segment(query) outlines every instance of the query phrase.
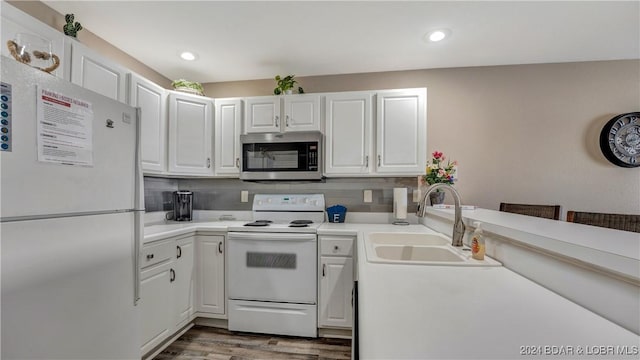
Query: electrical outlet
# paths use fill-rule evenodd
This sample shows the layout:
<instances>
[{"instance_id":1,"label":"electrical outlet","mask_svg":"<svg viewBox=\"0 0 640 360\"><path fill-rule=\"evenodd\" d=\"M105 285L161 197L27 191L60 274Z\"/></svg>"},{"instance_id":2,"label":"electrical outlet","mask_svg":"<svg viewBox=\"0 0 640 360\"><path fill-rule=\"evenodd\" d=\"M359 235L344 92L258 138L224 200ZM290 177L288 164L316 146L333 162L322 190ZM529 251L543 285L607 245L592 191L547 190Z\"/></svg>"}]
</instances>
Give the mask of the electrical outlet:
<instances>
[{"instance_id":1,"label":"electrical outlet","mask_svg":"<svg viewBox=\"0 0 640 360\"><path fill-rule=\"evenodd\" d=\"M248 191L241 191L241 202L245 203L248 202Z\"/></svg>"},{"instance_id":2,"label":"electrical outlet","mask_svg":"<svg viewBox=\"0 0 640 360\"><path fill-rule=\"evenodd\" d=\"M364 197L363 202L367 203L371 203L372 201L372 190L364 190Z\"/></svg>"},{"instance_id":3,"label":"electrical outlet","mask_svg":"<svg viewBox=\"0 0 640 360\"><path fill-rule=\"evenodd\" d=\"M421 198L421 190L419 189L414 189L413 192L413 202L417 203L420 202Z\"/></svg>"}]
</instances>

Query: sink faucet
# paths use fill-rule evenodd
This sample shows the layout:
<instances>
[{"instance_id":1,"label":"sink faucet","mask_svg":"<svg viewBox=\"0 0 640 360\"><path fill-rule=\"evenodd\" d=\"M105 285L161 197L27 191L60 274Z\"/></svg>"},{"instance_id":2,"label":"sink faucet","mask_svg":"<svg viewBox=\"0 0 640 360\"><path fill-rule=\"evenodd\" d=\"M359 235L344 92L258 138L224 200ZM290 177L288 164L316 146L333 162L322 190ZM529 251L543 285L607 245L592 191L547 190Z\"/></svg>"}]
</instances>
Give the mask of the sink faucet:
<instances>
[{"instance_id":1,"label":"sink faucet","mask_svg":"<svg viewBox=\"0 0 640 360\"><path fill-rule=\"evenodd\" d=\"M430 193L438 189L446 189L450 191L454 198L455 210L455 215L452 238L452 246L459 247L463 246L463 241L462 241L465 231L465 226L462 220L461 211L461 201L460 196L456 189L449 184L445 183L437 183L428 187L421 201L418 205L418 209L416 215L420 217L426 217L426 212L427 200Z\"/></svg>"}]
</instances>

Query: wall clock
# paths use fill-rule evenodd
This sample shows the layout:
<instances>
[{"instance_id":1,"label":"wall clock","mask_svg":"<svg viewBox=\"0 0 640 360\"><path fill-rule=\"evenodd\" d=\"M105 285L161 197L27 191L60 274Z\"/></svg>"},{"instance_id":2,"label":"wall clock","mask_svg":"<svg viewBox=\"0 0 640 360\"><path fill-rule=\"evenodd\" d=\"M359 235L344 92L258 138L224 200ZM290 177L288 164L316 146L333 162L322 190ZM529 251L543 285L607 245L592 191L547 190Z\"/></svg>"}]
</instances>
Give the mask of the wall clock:
<instances>
[{"instance_id":1,"label":"wall clock","mask_svg":"<svg viewBox=\"0 0 640 360\"><path fill-rule=\"evenodd\" d=\"M619 115L613 118L606 123L600 133L600 148L605 157L612 163L621 167L631 168L640 166L640 112L633 112Z\"/></svg>"}]
</instances>

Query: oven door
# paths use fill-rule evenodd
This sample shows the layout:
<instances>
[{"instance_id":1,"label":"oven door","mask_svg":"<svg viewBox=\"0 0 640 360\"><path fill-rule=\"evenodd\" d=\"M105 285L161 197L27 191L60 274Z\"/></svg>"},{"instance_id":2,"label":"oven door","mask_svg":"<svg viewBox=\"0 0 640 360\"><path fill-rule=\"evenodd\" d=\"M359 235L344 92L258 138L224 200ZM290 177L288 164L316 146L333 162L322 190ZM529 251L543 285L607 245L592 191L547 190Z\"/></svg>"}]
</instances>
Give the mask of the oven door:
<instances>
[{"instance_id":1,"label":"oven door","mask_svg":"<svg viewBox=\"0 0 640 360\"><path fill-rule=\"evenodd\" d=\"M230 232L228 236L228 260L229 298L236 300L250 300L307 304L315 304L317 300L317 242L315 234L286 233L252 233Z\"/></svg>"}]
</instances>

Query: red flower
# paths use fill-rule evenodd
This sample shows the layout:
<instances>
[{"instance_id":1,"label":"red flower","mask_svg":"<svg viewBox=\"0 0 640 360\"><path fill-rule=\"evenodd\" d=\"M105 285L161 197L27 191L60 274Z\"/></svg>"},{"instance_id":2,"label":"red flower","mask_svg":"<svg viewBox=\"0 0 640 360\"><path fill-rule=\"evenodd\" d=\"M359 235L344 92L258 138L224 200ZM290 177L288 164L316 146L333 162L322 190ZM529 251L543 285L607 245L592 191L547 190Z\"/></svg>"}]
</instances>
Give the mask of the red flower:
<instances>
[{"instance_id":1,"label":"red flower","mask_svg":"<svg viewBox=\"0 0 640 360\"><path fill-rule=\"evenodd\" d=\"M443 153L441 152L435 151L432 155L434 159L440 159L443 155Z\"/></svg>"}]
</instances>

